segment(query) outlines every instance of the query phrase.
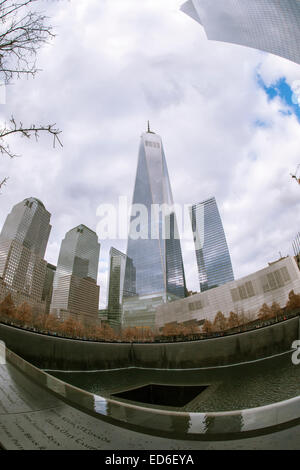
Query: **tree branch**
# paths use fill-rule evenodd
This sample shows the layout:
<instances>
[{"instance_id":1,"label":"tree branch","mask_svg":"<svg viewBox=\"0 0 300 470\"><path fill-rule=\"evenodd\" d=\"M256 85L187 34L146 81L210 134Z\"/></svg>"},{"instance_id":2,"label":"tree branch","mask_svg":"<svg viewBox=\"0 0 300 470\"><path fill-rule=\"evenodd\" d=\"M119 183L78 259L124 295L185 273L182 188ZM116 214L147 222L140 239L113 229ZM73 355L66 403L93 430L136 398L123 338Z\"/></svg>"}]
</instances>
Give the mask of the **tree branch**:
<instances>
[{"instance_id":1,"label":"tree branch","mask_svg":"<svg viewBox=\"0 0 300 470\"><path fill-rule=\"evenodd\" d=\"M4 138L9 136L13 134L20 134L22 137L31 138L33 135L37 141L41 132L45 132L51 134L53 137L53 148L57 143L62 147L64 147L59 137L61 131L55 127L57 124L52 124L45 126L37 126L32 124L28 127L24 127L22 123L17 124L13 116L12 116L10 120L10 126L0 130L0 153L8 155L11 158L17 157L18 155L13 153L10 149L10 145L4 142Z\"/></svg>"},{"instance_id":2,"label":"tree branch","mask_svg":"<svg viewBox=\"0 0 300 470\"><path fill-rule=\"evenodd\" d=\"M7 183L8 177L6 177L1 181L0 182L0 190L1 188L2 187Z\"/></svg>"},{"instance_id":3,"label":"tree branch","mask_svg":"<svg viewBox=\"0 0 300 470\"><path fill-rule=\"evenodd\" d=\"M37 52L43 44L47 43L49 39L53 38L52 27L46 23L48 18L41 13L30 8L37 0L0 0L0 81L6 85L9 84L14 77L19 78L23 76L30 76L34 77L39 70L36 66L36 58ZM58 143L61 147L62 145L59 135L62 132L56 128L56 124L50 124L45 126L32 124L25 127L22 122L17 123L12 116L8 125L5 124L3 129L0 129L0 154L13 158L19 156L11 150L9 145L6 141L11 135L18 134L29 139L34 136L37 141L41 133L49 133L53 138L53 147ZM6 176L0 183L0 188L6 184L8 178Z\"/></svg>"},{"instance_id":4,"label":"tree branch","mask_svg":"<svg viewBox=\"0 0 300 470\"><path fill-rule=\"evenodd\" d=\"M4 0L0 2L0 74L7 85L12 80L15 75L18 79L22 75L30 75L34 76L38 71L35 61L35 57L41 45L46 43L55 36L52 32L52 27L47 24L48 17L40 13L28 9L36 0L24 0L17 3L13 0Z\"/></svg>"}]
</instances>

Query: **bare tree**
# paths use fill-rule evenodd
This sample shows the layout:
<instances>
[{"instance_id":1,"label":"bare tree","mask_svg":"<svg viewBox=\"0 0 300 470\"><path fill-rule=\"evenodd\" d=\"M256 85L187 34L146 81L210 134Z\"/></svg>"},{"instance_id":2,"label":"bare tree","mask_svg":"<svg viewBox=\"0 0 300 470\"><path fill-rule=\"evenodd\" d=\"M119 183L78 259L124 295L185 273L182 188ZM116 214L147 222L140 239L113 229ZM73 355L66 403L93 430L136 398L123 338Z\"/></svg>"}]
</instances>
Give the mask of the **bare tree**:
<instances>
[{"instance_id":1,"label":"bare tree","mask_svg":"<svg viewBox=\"0 0 300 470\"><path fill-rule=\"evenodd\" d=\"M36 65L36 60L37 52L43 44L47 43L53 37L52 28L48 23L48 19L43 13L36 11L33 5L39 0L0 0L0 78L5 85L9 85L14 78L29 77L34 77L39 70ZM6 126L0 130L0 153L9 156L11 159L17 155L11 150L7 141L10 136L17 134L27 138L34 137L37 139L41 132L49 133L53 138L53 146L57 142L62 145L59 138L60 130L56 128L56 124L40 125L33 124L25 125L21 122L16 122L13 115ZM0 188L6 183L7 177L0 181Z\"/></svg>"}]
</instances>

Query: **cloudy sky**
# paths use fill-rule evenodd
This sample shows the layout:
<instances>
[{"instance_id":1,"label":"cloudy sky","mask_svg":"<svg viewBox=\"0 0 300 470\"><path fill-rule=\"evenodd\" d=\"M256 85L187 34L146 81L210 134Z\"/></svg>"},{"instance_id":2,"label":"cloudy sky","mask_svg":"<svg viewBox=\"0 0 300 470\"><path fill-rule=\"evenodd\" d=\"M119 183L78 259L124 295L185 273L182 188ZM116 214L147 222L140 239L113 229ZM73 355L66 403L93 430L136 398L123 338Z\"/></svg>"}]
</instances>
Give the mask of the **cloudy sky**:
<instances>
[{"instance_id":1,"label":"cloudy sky","mask_svg":"<svg viewBox=\"0 0 300 470\"><path fill-rule=\"evenodd\" d=\"M1 156L0 177L9 175L9 180L0 197L0 227L14 204L30 196L40 198L52 215L52 229L45 258L56 265L61 241L68 229L82 223L95 230L99 221L96 212L99 205L105 203L117 204L119 195L132 198L140 134L145 131L148 118L153 130L162 135L175 202L181 204L194 203L215 195L218 203L226 234L236 278L249 274L282 255L292 254L292 241L299 230L300 188L290 176L300 161L300 108L291 102L291 86L295 80L300 80L300 66L278 57L239 46L207 41L203 28L179 10L182 0L68 0L40 1L40 8L50 16L58 36L39 52L38 65L43 71L34 79L17 80L7 88L6 104L0 106L2 121L12 115L24 123L55 123L62 131L63 149L53 149L50 137L44 136L38 142L15 138L10 141L14 151L23 156L12 160ZM101 245L99 272L101 307L106 305L108 254L110 246L126 251L126 240L102 240L98 232ZM192 241L185 240L182 244L188 288L199 291Z\"/></svg>"}]
</instances>

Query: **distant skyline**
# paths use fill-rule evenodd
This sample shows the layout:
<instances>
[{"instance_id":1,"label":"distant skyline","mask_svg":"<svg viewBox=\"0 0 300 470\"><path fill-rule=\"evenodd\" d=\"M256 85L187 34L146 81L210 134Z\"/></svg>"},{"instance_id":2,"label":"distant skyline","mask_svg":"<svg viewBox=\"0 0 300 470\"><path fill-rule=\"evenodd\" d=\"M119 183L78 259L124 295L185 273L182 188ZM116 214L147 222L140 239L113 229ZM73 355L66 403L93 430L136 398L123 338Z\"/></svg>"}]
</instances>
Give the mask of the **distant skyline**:
<instances>
[{"instance_id":1,"label":"distant skyline","mask_svg":"<svg viewBox=\"0 0 300 470\"><path fill-rule=\"evenodd\" d=\"M11 115L25 123L55 123L62 131L63 148L53 149L50 137L42 136L39 141L12 138L10 144L21 157L11 160L1 155L0 175L10 177L0 196L0 228L15 204L28 197L38 197L51 214L52 227L45 259L56 266L61 242L66 232L76 225L84 224L95 231L99 219L96 215L97 206L104 203L117 204L120 194L132 201L139 138L149 118L154 131L163 137L174 201L179 204L194 204L212 196L216 197L230 250L236 279L263 267L281 254L292 254L292 242L299 231L300 187L289 177L300 161L300 108L292 97L292 84L300 78L300 66L278 57L236 45L207 41L204 31L179 9L184 0L125 0L106 1L87 0L83 2L36 2L38 6L49 16L58 36L39 52L37 63L42 70L35 79L17 80L6 91L6 105L0 105L1 121L8 120ZM111 245L126 253L126 240L101 241L101 250L98 279L101 289L101 308L106 305L109 252ZM199 290L194 244L192 238L181 243L188 290Z\"/></svg>"}]
</instances>

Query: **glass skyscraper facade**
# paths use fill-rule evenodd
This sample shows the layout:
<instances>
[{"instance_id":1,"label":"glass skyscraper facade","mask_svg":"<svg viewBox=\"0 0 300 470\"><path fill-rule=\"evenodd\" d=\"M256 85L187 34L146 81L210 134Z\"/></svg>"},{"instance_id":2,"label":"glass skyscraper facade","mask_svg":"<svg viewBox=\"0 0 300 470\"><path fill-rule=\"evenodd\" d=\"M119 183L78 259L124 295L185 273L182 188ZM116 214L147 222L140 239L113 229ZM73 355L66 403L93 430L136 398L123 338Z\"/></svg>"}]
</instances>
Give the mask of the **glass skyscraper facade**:
<instances>
[{"instance_id":1,"label":"glass skyscraper facade","mask_svg":"<svg viewBox=\"0 0 300 470\"><path fill-rule=\"evenodd\" d=\"M53 289L53 284L56 268L57 267L49 263L47 263L46 273L44 283L42 295L42 301L45 302L45 314L49 314L50 310L50 306L52 297Z\"/></svg>"},{"instance_id":2,"label":"glass skyscraper facade","mask_svg":"<svg viewBox=\"0 0 300 470\"><path fill-rule=\"evenodd\" d=\"M133 211L138 207L137 212L131 214L129 236L128 240L123 299L123 326L153 326L156 306L163 302L184 297L186 290L181 248L178 232L176 216L173 210L173 200L165 156L161 137L149 130L142 134L139 149L138 162L133 199ZM163 204L168 209L164 212L159 209L156 213L154 208L162 208Z\"/></svg>"},{"instance_id":3,"label":"glass skyscraper facade","mask_svg":"<svg viewBox=\"0 0 300 470\"><path fill-rule=\"evenodd\" d=\"M189 0L182 5L181 10L203 25L208 39L238 44L262 50L285 58L300 64L300 0L295 0Z\"/></svg>"},{"instance_id":4,"label":"glass skyscraper facade","mask_svg":"<svg viewBox=\"0 0 300 470\"><path fill-rule=\"evenodd\" d=\"M190 208L190 212L197 262L200 287L201 292L221 285L234 280L233 272L230 255L221 219L215 198L214 197L194 205Z\"/></svg>"},{"instance_id":5,"label":"glass skyscraper facade","mask_svg":"<svg viewBox=\"0 0 300 470\"><path fill-rule=\"evenodd\" d=\"M42 258L44 257L51 229L50 220L51 214L46 210L44 205L40 200L31 197L15 205L10 213L7 217L0 235L2 239L11 240L15 240L23 245Z\"/></svg>"},{"instance_id":6,"label":"glass skyscraper facade","mask_svg":"<svg viewBox=\"0 0 300 470\"><path fill-rule=\"evenodd\" d=\"M110 253L109 282L108 287L108 296L107 319L110 325L110 326L120 328L122 321L122 305L124 285L126 262L126 255L115 248L111 246Z\"/></svg>"},{"instance_id":7,"label":"glass skyscraper facade","mask_svg":"<svg viewBox=\"0 0 300 470\"><path fill-rule=\"evenodd\" d=\"M299 267L300 269L300 232L299 232L296 237L292 244L293 245L293 249L296 261L297 261Z\"/></svg>"},{"instance_id":8,"label":"glass skyscraper facade","mask_svg":"<svg viewBox=\"0 0 300 470\"><path fill-rule=\"evenodd\" d=\"M99 291L99 286L97 286L97 276L99 259L100 247L96 233L84 225L79 225L68 232L62 242L53 284L53 293L50 311L58 316L63 318L69 314L85 322L92 321L96 319L98 315Z\"/></svg>"},{"instance_id":9,"label":"glass skyscraper facade","mask_svg":"<svg viewBox=\"0 0 300 470\"><path fill-rule=\"evenodd\" d=\"M12 293L21 294L27 296L29 303L41 303L47 264L44 259L44 256L51 228L50 221L50 214L40 200L31 197L15 205L10 213L7 217L0 235L0 277ZM26 296L21 299L26 300Z\"/></svg>"},{"instance_id":10,"label":"glass skyscraper facade","mask_svg":"<svg viewBox=\"0 0 300 470\"><path fill-rule=\"evenodd\" d=\"M293 249L295 256L299 256L300 254L300 232L299 232L296 237L292 244L293 245Z\"/></svg>"}]
</instances>

